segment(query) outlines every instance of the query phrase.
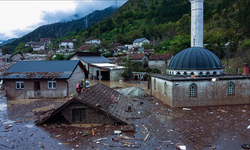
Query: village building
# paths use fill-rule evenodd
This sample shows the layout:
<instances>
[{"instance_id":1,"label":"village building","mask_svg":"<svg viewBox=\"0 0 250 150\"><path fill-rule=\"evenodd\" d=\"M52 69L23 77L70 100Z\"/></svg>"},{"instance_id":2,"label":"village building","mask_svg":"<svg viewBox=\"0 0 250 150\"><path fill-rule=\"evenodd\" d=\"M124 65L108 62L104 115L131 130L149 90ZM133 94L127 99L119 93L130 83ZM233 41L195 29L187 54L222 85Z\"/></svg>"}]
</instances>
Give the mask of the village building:
<instances>
[{"instance_id":1,"label":"village building","mask_svg":"<svg viewBox=\"0 0 250 150\"><path fill-rule=\"evenodd\" d=\"M94 40L89 40L84 43L89 44L96 44L100 45L101 44L101 40L99 39L92 39Z\"/></svg>"},{"instance_id":2,"label":"village building","mask_svg":"<svg viewBox=\"0 0 250 150\"><path fill-rule=\"evenodd\" d=\"M143 67L148 67L152 69L155 69L153 68L159 69L162 73L166 73L166 66L167 68L170 62L173 57L173 55L171 54L163 54L159 55L153 54L148 54L150 55L143 53L139 54L128 54L129 58L130 61L133 62L135 61L142 62Z\"/></svg>"},{"instance_id":3,"label":"village building","mask_svg":"<svg viewBox=\"0 0 250 150\"><path fill-rule=\"evenodd\" d=\"M100 83L97 84L86 90L81 94L76 96L72 99L68 101L55 110L42 116L38 119L37 124L52 123L56 121L63 121L72 124L72 123L91 124L115 124L115 123L124 125L129 124L134 120L132 119L138 117L133 107L135 103L132 99L127 97L113 89L107 86Z\"/></svg>"},{"instance_id":4,"label":"village building","mask_svg":"<svg viewBox=\"0 0 250 150\"><path fill-rule=\"evenodd\" d=\"M133 46L134 48L143 47L141 46L145 43L151 44L151 41L145 38L139 38L133 41Z\"/></svg>"},{"instance_id":5,"label":"village building","mask_svg":"<svg viewBox=\"0 0 250 150\"><path fill-rule=\"evenodd\" d=\"M69 61L68 59L63 61L19 61L17 62L0 76L5 82L6 90L6 97L11 98L9 99L16 98L61 98L70 96L72 94L76 93L76 85L83 79L85 79L85 75L87 71L79 60Z\"/></svg>"},{"instance_id":6,"label":"village building","mask_svg":"<svg viewBox=\"0 0 250 150\"><path fill-rule=\"evenodd\" d=\"M67 59L72 60L80 60L88 72L86 76L89 78L93 79L102 80L106 80L117 81L123 79L119 74L123 72L125 67L121 66L115 64L110 60L101 55L101 53L97 52L77 52Z\"/></svg>"},{"instance_id":7,"label":"village building","mask_svg":"<svg viewBox=\"0 0 250 150\"><path fill-rule=\"evenodd\" d=\"M245 104L250 103L250 97L249 86L250 84L249 67L248 63L244 65L244 71L243 75L231 75L224 73L224 69L218 57L212 52L204 48L203 47L203 4L204 0L190 0L192 8L191 19L192 24L191 31L191 43L192 47L183 50L174 56L166 70L166 74L151 74L151 91L152 95L167 104L173 107L190 107L199 106L220 105L224 105Z\"/></svg>"},{"instance_id":8,"label":"village building","mask_svg":"<svg viewBox=\"0 0 250 150\"><path fill-rule=\"evenodd\" d=\"M33 50L34 51L40 51L45 50L45 43L41 42L36 42L30 41L32 42L27 42L26 41L25 46L30 46Z\"/></svg>"},{"instance_id":9,"label":"village building","mask_svg":"<svg viewBox=\"0 0 250 150\"><path fill-rule=\"evenodd\" d=\"M49 38L42 38L41 37L40 42L47 43L51 43L51 39Z\"/></svg>"},{"instance_id":10,"label":"village building","mask_svg":"<svg viewBox=\"0 0 250 150\"><path fill-rule=\"evenodd\" d=\"M64 49L73 49L74 45L73 41L67 39L67 40L62 41L59 45L59 48Z\"/></svg>"}]
</instances>

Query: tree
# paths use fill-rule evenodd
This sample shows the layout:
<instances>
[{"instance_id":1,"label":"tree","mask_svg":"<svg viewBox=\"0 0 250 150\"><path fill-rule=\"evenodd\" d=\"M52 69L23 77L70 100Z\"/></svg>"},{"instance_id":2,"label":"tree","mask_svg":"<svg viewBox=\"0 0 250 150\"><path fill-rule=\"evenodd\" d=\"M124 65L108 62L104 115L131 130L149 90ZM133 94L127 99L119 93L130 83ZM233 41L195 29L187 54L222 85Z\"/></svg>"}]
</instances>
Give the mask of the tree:
<instances>
[{"instance_id":1,"label":"tree","mask_svg":"<svg viewBox=\"0 0 250 150\"><path fill-rule=\"evenodd\" d=\"M142 47L144 47L144 49L151 49L152 48L150 44L145 42L142 44Z\"/></svg>"},{"instance_id":2,"label":"tree","mask_svg":"<svg viewBox=\"0 0 250 150\"><path fill-rule=\"evenodd\" d=\"M25 50L25 45L23 43L19 43L19 45L15 48L15 52L19 51L23 52L24 48Z\"/></svg>"}]
</instances>

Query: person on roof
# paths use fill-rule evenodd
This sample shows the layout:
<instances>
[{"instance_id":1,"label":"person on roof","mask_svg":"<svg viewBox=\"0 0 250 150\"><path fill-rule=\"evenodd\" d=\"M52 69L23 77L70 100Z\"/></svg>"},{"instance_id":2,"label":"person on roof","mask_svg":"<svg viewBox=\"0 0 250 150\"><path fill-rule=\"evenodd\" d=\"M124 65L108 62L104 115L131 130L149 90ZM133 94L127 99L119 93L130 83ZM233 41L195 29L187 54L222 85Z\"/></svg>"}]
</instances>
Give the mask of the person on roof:
<instances>
[{"instance_id":1,"label":"person on roof","mask_svg":"<svg viewBox=\"0 0 250 150\"><path fill-rule=\"evenodd\" d=\"M79 95L81 92L80 81L76 86L76 90Z\"/></svg>"},{"instance_id":2,"label":"person on roof","mask_svg":"<svg viewBox=\"0 0 250 150\"><path fill-rule=\"evenodd\" d=\"M85 79L81 79L83 80L80 82L81 89L81 93L84 92L85 88Z\"/></svg>"}]
</instances>

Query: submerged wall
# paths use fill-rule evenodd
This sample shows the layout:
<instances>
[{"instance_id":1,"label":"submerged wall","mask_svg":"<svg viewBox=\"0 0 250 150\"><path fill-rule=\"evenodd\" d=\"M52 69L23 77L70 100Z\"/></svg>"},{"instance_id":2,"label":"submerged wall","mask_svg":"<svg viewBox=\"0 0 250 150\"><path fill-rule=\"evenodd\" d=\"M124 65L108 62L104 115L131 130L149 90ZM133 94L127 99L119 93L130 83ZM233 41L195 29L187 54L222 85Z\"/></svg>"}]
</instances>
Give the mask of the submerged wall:
<instances>
[{"instance_id":1,"label":"submerged wall","mask_svg":"<svg viewBox=\"0 0 250 150\"><path fill-rule=\"evenodd\" d=\"M156 77L152 77L151 80L152 84L151 89L152 87L152 95L169 105L173 107L185 107L202 106L219 105L223 105L246 104L250 104L250 90L249 92L250 84L250 79L226 79L220 80L216 82L213 82L209 80L181 81L170 81L162 79ZM197 92L196 96L190 96L190 85L194 82L197 86ZM228 83L231 81L235 83L234 94L228 94ZM165 81L167 84L167 94L164 93L165 89L164 87ZM154 81L156 81L156 89L154 89Z\"/></svg>"}]
</instances>

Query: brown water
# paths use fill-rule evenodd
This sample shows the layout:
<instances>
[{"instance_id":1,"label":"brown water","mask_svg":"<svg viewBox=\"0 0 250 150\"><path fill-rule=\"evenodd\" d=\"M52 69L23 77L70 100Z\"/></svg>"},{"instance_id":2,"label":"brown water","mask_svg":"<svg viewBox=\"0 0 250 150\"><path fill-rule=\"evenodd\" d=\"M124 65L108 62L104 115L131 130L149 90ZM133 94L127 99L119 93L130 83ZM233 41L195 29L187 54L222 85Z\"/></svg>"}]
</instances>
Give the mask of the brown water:
<instances>
[{"instance_id":1,"label":"brown water","mask_svg":"<svg viewBox=\"0 0 250 150\"><path fill-rule=\"evenodd\" d=\"M194 107L189 110L184 110L181 108L172 108L164 104L160 101L149 96L140 100L144 104L136 106L136 112L140 115L140 119L134 119L133 122L136 127L136 132L122 133L121 136L128 136L135 139L126 140L117 138L121 135L113 135L114 130L122 128L120 125L96 126L94 129L96 135L91 135L91 129L87 125L85 128L61 124L34 126L35 117L34 112L44 111L53 107L58 107L67 100L44 100L38 99L34 100L11 100L7 102L5 97L0 97L0 149L77 149L155 149L174 150L176 144L182 142L187 148L187 150L192 150L196 149L203 150L210 150L216 147L216 150L241 150L241 144L246 143L250 144L250 129L246 129L250 124L250 105L215 106L211 107ZM102 81L102 83L113 88L120 88L135 86L147 90L147 82L136 82L132 83L122 82L112 82ZM147 141L143 141L149 131L150 135ZM128 142L135 145L126 146L123 142ZM91 81L92 86L99 81ZM118 139L118 142L112 141L113 138ZM84 133L89 135L83 137ZM9 129L7 125L12 125ZM148 131L143 127L147 127Z\"/></svg>"}]
</instances>

